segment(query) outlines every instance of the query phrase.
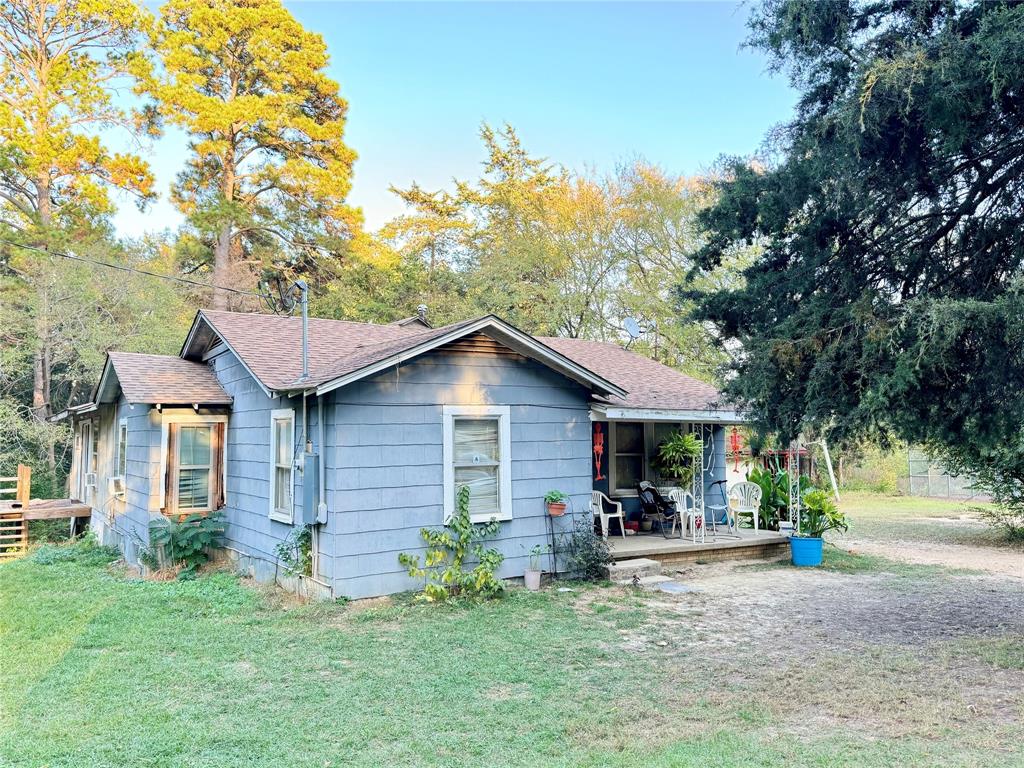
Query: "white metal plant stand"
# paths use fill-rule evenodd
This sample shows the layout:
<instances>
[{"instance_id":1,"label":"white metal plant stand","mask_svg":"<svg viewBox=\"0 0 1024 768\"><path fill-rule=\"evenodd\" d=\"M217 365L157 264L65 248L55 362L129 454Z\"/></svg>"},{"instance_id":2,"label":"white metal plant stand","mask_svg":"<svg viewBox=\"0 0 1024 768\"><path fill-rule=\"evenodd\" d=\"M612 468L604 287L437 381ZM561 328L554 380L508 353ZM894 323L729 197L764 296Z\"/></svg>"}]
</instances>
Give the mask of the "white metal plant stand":
<instances>
[{"instance_id":1,"label":"white metal plant stand","mask_svg":"<svg viewBox=\"0 0 1024 768\"><path fill-rule=\"evenodd\" d=\"M789 520L794 533L800 533L800 508L801 504L800 487L799 439L792 441L787 456L787 470L789 485Z\"/></svg>"}]
</instances>

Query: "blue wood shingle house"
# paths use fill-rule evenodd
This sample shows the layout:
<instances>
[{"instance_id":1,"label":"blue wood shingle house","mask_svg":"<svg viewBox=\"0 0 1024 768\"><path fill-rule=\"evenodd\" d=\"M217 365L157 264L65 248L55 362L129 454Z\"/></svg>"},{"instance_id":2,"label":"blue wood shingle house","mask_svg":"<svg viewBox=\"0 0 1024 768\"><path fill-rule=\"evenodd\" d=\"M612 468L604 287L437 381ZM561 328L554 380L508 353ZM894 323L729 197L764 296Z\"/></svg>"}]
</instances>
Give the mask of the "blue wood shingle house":
<instances>
[{"instance_id":1,"label":"blue wood shingle house","mask_svg":"<svg viewBox=\"0 0 1024 768\"><path fill-rule=\"evenodd\" d=\"M227 520L226 549L241 570L265 581L280 573L275 548L299 525L313 525L313 581L330 594L358 599L418 588L399 565L397 554L421 549L420 528L441 526L453 510L456 486L470 484L474 518L502 520L497 545L506 556L501 576L522 576L531 547L549 541L543 495L554 488L569 495L574 512L588 516L591 490L599 489L633 507L635 481L651 477L653 451L666 434L680 428L698 431L706 443L705 486L725 476L723 425L739 422L714 388L610 343L529 336L492 315L433 329L421 315L388 326L319 319L309 320L307 374L303 375L301 319L205 310L198 312L178 357L110 352L90 403L70 409L75 432L72 495L93 506L91 525L103 542L120 547L129 562L136 562L152 518L221 509Z\"/></svg>"}]
</instances>

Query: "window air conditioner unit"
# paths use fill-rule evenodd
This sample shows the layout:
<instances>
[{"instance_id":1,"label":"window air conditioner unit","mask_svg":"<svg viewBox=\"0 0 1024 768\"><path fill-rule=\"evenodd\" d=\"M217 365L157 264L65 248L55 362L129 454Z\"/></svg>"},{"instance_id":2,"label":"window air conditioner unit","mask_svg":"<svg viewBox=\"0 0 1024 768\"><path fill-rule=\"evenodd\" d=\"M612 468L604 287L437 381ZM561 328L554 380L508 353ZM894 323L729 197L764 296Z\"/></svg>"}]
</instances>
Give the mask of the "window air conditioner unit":
<instances>
[{"instance_id":1,"label":"window air conditioner unit","mask_svg":"<svg viewBox=\"0 0 1024 768\"><path fill-rule=\"evenodd\" d=\"M118 498L124 498L125 492L125 479L121 476L114 476L109 478L108 479L108 494L113 497Z\"/></svg>"}]
</instances>

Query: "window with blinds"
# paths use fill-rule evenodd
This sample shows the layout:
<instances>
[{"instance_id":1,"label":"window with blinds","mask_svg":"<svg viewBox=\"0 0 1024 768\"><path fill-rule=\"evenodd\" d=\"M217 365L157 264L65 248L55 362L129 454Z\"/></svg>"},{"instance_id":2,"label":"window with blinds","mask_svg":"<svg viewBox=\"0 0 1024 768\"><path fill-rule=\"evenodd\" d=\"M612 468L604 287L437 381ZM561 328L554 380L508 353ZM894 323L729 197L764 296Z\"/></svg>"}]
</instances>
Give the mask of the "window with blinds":
<instances>
[{"instance_id":1,"label":"window with blinds","mask_svg":"<svg viewBox=\"0 0 1024 768\"><path fill-rule=\"evenodd\" d=\"M213 469L212 436L213 427L209 425L181 425L178 432L178 470L177 493L178 511L183 512L211 509L211 476Z\"/></svg>"},{"instance_id":2,"label":"window with blinds","mask_svg":"<svg viewBox=\"0 0 1024 768\"><path fill-rule=\"evenodd\" d=\"M462 485L470 489L469 510L472 521L480 523L494 519L501 520L512 520L510 408L506 406L446 405L443 409L443 449L444 523L450 521L455 512L457 491Z\"/></svg>"},{"instance_id":3,"label":"window with blinds","mask_svg":"<svg viewBox=\"0 0 1024 768\"><path fill-rule=\"evenodd\" d=\"M499 490L500 457L499 438L499 420L495 418L456 418L453 427L454 477L456 490L464 485L470 488L470 516L498 517L500 513Z\"/></svg>"}]
</instances>

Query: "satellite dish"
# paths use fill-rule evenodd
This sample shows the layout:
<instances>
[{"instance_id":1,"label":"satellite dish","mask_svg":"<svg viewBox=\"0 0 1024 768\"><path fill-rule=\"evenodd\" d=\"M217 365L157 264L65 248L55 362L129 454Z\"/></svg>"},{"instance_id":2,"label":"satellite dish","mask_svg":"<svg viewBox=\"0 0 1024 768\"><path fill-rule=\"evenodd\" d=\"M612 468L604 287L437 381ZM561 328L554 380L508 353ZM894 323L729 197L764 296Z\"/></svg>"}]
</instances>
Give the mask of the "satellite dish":
<instances>
[{"instance_id":1,"label":"satellite dish","mask_svg":"<svg viewBox=\"0 0 1024 768\"><path fill-rule=\"evenodd\" d=\"M642 331L637 320L631 317L626 317L623 322L623 326L633 341L640 336Z\"/></svg>"}]
</instances>

